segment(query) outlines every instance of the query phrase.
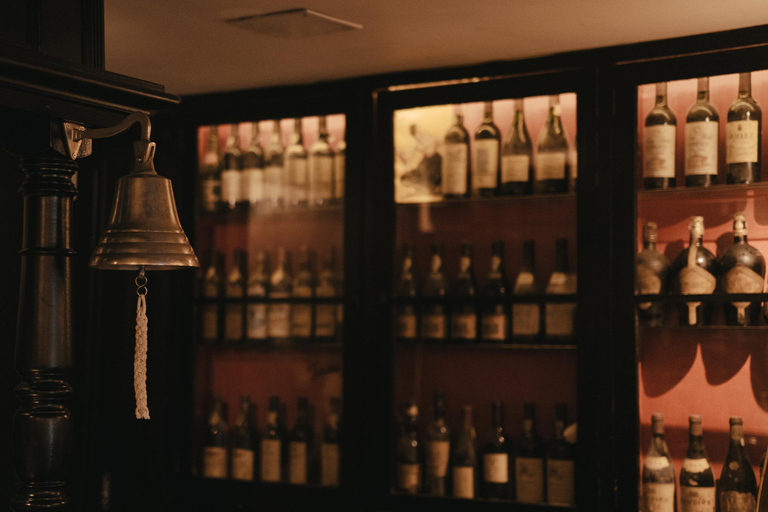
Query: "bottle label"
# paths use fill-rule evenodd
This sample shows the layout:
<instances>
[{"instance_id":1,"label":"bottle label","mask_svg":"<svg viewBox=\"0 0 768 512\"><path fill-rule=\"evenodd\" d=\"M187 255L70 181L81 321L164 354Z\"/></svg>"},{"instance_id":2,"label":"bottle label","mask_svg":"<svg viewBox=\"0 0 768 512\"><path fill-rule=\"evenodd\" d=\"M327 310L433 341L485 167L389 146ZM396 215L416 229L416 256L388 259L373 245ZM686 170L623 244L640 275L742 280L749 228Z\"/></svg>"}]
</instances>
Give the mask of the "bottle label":
<instances>
[{"instance_id":1,"label":"bottle label","mask_svg":"<svg viewBox=\"0 0 768 512\"><path fill-rule=\"evenodd\" d=\"M241 174L239 170L233 169L221 171L221 187L222 201L232 207L239 201L240 197Z\"/></svg>"},{"instance_id":2,"label":"bottle label","mask_svg":"<svg viewBox=\"0 0 768 512\"><path fill-rule=\"evenodd\" d=\"M675 178L675 172L676 126L672 125L659 125L655 126L646 126L644 131L643 152L643 176L647 178Z\"/></svg>"},{"instance_id":3,"label":"bottle label","mask_svg":"<svg viewBox=\"0 0 768 512\"><path fill-rule=\"evenodd\" d=\"M251 339L265 339L267 336L267 304L249 304L247 307L247 337Z\"/></svg>"},{"instance_id":4,"label":"bottle label","mask_svg":"<svg viewBox=\"0 0 768 512\"><path fill-rule=\"evenodd\" d=\"M683 462L682 468L686 471L690 473L699 473L705 471L710 468L710 463L706 458L692 459L686 458Z\"/></svg>"},{"instance_id":5,"label":"bottle label","mask_svg":"<svg viewBox=\"0 0 768 512\"><path fill-rule=\"evenodd\" d=\"M681 294L685 295L696 294L710 294L715 290L716 282L716 278L710 273L701 267L694 264L694 266L688 266L682 269L679 275L680 287ZM686 303L689 313L689 325L697 325L697 315L696 308L702 303L698 302Z\"/></svg>"},{"instance_id":6,"label":"bottle label","mask_svg":"<svg viewBox=\"0 0 768 512\"><path fill-rule=\"evenodd\" d=\"M337 154L334 158L334 171L335 169L334 180L335 185L334 192L334 198L340 199L344 197L345 189L345 154Z\"/></svg>"},{"instance_id":7,"label":"bottle label","mask_svg":"<svg viewBox=\"0 0 768 512\"><path fill-rule=\"evenodd\" d=\"M218 323L218 307L215 305L204 305L202 310L201 327L201 334L204 339L211 340L215 340L218 336L217 321Z\"/></svg>"},{"instance_id":8,"label":"bottle label","mask_svg":"<svg viewBox=\"0 0 768 512\"><path fill-rule=\"evenodd\" d=\"M312 330L312 304L294 304L291 311L291 335L299 337L307 337L311 336ZM312 296L312 288L308 286L295 286L293 293L294 297L308 298Z\"/></svg>"},{"instance_id":9,"label":"bottle label","mask_svg":"<svg viewBox=\"0 0 768 512\"><path fill-rule=\"evenodd\" d=\"M565 179L565 171L567 154L564 152L538 152L536 159L536 166L535 171L536 181L551 180L560 180Z\"/></svg>"},{"instance_id":10,"label":"bottle label","mask_svg":"<svg viewBox=\"0 0 768 512\"><path fill-rule=\"evenodd\" d=\"M247 168L242 171L241 178L241 200L254 204L263 200L264 196L264 186L265 174L263 169L259 168Z\"/></svg>"},{"instance_id":11,"label":"bottle label","mask_svg":"<svg viewBox=\"0 0 768 512\"><path fill-rule=\"evenodd\" d=\"M540 458L533 458L515 457L515 481L517 501L529 503L544 502L544 460Z\"/></svg>"},{"instance_id":12,"label":"bottle label","mask_svg":"<svg viewBox=\"0 0 768 512\"><path fill-rule=\"evenodd\" d=\"M575 502L574 477L574 462L571 460L560 460L548 459L546 463L547 469L547 501L549 504L568 505L573 505Z\"/></svg>"},{"instance_id":13,"label":"bottle label","mask_svg":"<svg viewBox=\"0 0 768 512\"><path fill-rule=\"evenodd\" d=\"M245 480L250 481L254 479L254 453L252 450L237 448L232 449L232 479Z\"/></svg>"},{"instance_id":14,"label":"bottle label","mask_svg":"<svg viewBox=\"0 0 768 512\"><path fill-rule=\"evenodd\" d=\"M474 189L489 188L497 188L499 148L499 142L495 140L482 140L474 140L475 150L475 157L473 169L474 173Z\"/></svg>"},{"instance_id":15,"label":"bottle label","mask_svg":"<svg viewBox=\"0 0 768 512\"><path fill-rule=\"evenodd\" d=\"M242 305L236 304L230 304L226 306L225 323L225 336L227 340L241 340L243 333L243 314Z\"/></svg>"},{"instance_id":16,"label":"bottle label","mask_svg":"<svg viewBox=\"0 0 768 512\"><path fill-rule=\"evenodd\" d=\"M444 194L451 194L462 195L467 193L467 184L468 144L463 144L451 143L445 145L445 161L443 169L442 184Z\"/></svg>"},{"instance_id":17,"label":"bottle label","mask_svg":"<svg viewBox=\"0 0 768 512\"><path fill-rule=\"evenodd\" d=\"M453 481L453 497L472 499L474 498L474 467L458 466L454 466L452 471Z\"/></svg>"},{"instance_id":18,"label":"bottle label","mask_svg":"<svg viewBox=\"0 0 768 512\"><path fill-rule=\"evenodd\" d=\"M421 466L418 464L407 464L401 463L397 465L397 479L398 489L406 491L410 493L416 493L420 490L421 474Z\"/></svg>"},{"instance_id":19,"label":"bottle label","mask_svg":"<svg viewBox=\"0 0 768 512\"><path fill-rule=\"evenodd\" d=\"M508 483L509 479L509 470L508 454L484 454L483 459L484 481L492 483Z\"/></svg>"},{"instance_id":20,"label":"bottle label","mask_svg":"<svg viewBox=\"0 0 768 512\"><path fill-rule=\"evenodd\" d=\"M284 303L274 303L269 305L268 312L268 331L270 337L279 338L286 338L290 336L290 318L291 308L290 304Z\"/></svg>"},{"instance_id":21,"label":"bottle label","mask_svg":"<svg viewBox=\"0 0 768 512\"><path fill-rule=\"evenodd\" d=\"M326 486L339 486L339 476L340 456L338 444L326 443L321 443L321 485Z\"/></svg>"},{"instance_id":22,"label":"bottle label","mask_svg":"<svg viewBox=\"0 0 768 512\"><path fill-rule=\"evenodd\" d=\"M310 188L313 196L313 200L330 200L332 197L333 175L332 177L333 159L331 156L310 156Z\"/></svg>"},{"instance_id":23,"label":"bottle label","mask_svg":"<svg viewBox=\"0 0 768 512\"><path fill-rule=\"evenodd\" d=\"M506 340L507 334L507 322L506 315L502 313L497 313L493 314L483 314L481 324L482 338L486 340L492 340L501 341Z\"/></svg>"},{"instance_id":24,"label":"bottle label","mask_svg":"<svg viewBox=\"0 0 768 512\"><path fill-rule=\"evenodd\" d=\"M645 264L639 264L636 268L636 283L635 285L637 294L659 294L661 291L662 282L653 270ZM642 303L638 305L641 309L646 310L653 304L649 303Z\"/></svg>"},{"instance_id":25,"label":"bottle label","mask_svg":"<svg viewBox=\"0 0 768 512\"><path fill-rule=\"evenodd\" d=\"M708 487L704 488L680 486L681 502L681 512L715 512L716 508L715 487Z\"/></svg>"},{"instance_id":26,"label":"bottle label","mask_svg":"<svg viewBox=\"0 0 768 512\"><path fill-rule=\"evenodd\" d=\"M658 471L670 466L670 462L668 458L663 456L646 456L644 462L644 467L651 471Z\"/></svg>"},{"instance_id":27,"label":"bottle label","mask_svg":"<svg viewBox=\"0 0 768 512\"><path fill-rule=\"evenodd\" d=\"M744 265L737 265L728 271L725 277L725 293L762 293L764 286L764 278ZM732 306L736 307L738 320L740 324L746 323L746 308L751 304L748 302L732 302Z\"/></svg>"},{"instance_id":28,"label":"bottle label","mask_svg":"<svg viewBox=\"0 0 768 512\"><path fill-rule=\"evenodd\" d=\"M288 177L289 189L290 197L295 201L306 201L308 193L307 187L308 183L308 177L307 173L308 167L306 158L286 158L286 169Z\"/></svg>"},{"instance_id":29,"label":"bottle label","mask_svg":"<svg viewBox=\"0 0 768 512\"><path fill-rule=\"evenodd\" d=\"M317 304L316 309L315 334L319 337L334 337L336 334L337 306L332 304Z\"/></svg>"},{"instance_id":30,"label":"bottle label","mask_svg":"<svg viewBox=\"0 0 768 512\"><path fill-rule=\"evenodd\" d=\"M574 328L574 317L576 308L576 304L547 304L545 310L545 334L549 336L572 336Z\"/></svg>"},{"instance_id":31,"label":"bottle label","mask_svg":"<svg viewBox=\"0 0 768 512\"><path fill-rule=\"evenodd\" d=\"M720 512L754 512L756 508L756 503L755 496L751 493L743 493L735 491L721 491L720 496Z\"/></svg>"},{"instance_id":32,"label":"bottle label","mask_svg":"<svg viewBox=\"0 0 768 512\"><path fill-rule=\"evenodd\" d=\"M265 171L265 198L274 202L282 198L283 191L282 190L282 168L277 166L268 166Z\"/></svg>"},{"instance_id":33,"label":"bottle label","mask_svg":"<svg viewBox=\"0 0 768 512\"><path fill-rule=\"evenodd\" d=\"M512 332L513 336L529 336L538 335L540 331L540 306L537 304L513 304L512 309Z\"/></svg>"},{"instance_id":34,"label":"bottle label","mask_svg":"<svg viewBox=\"0 0 768 512\"><path fill-rule=\"evenodd\" d=\"M530 166L530 155L504 155L502 158L501 175L502 183L517 182L528 182L530 178L529 174Z\"/></svg>"},{"instance_id":35,"label":"bottle label","mask_svg":"<svg viewBox=\"0 0 768 512\"><path fill-rule=\"evenodd\" d=\"M426 451L427 465L426 467L427 477L433 477L442 478L446 477L449 460L450 444L448 441L430 441L426 443Z\"/></svg>"},{"instance_id":36,"label":"bottle label","mask_svg":"<svg viewBox=\"0 0 768 512\"><path fill-rule=\"evenodd\" d=\"M221 184L219 180L209 178L204 180L201 185L202 189L201 193L202 197L202 204L204 211L211 212L216 211L219 198Z\"/></svg>"},{"instance_id":37,"label":"bottle label","mask_svg":"<svg viewBox=\"0 0 768 512\"><path fill-rule=\"evenodd\" d=\"M406 339L415 339L417 336L417 319L415 313L411 312L402 312L397 315L397 334L399 338Z\"/></svg>"},{"instance_id":38,"label":"bottle label","mask_svg":"<svg viewBox=\"0 0 768 512\"><path fill-rule=\"evenodd\" d=\"M685 137L685 175L717 175L717 159L719 124L718 122L702 122L691 122L686 124Z\"/></svg>"},{"instance_id":39,"label":"bottle label","mask_svg":"<svg viewBox=\"0 0 768 512\"><path fill-rule=\"evenodd\" d=\"M289 482L293 484L307 484L307 444L303 442L291 442L289 445Z\"/></svg>"},{"instance_id":40,"label":"bottle label","mask_svg":"<svg viewBox=\"0 0 768 512\"><path fill-rule=\"evenodd\" d=\"M643 512L674 512L676 503L675 496L675 489L676 487L674 483L643 483Z\"/></svg>"},{"instance_id":41,"label":"bottle label","mask_svg":"<svg viewBox=\"0 0 768 512\"><path fill-rule=\"evenodd\" d=\"M208 478L227 478L227 452L226 448L220 447L205 447L203 453L204 476Z\"/></svg>"},{"instance_id":42,"label":"bottle label","mask_svg":"<svg viewBox=\"0 0 768 512\"><path fill-rule=\"evenodd\" d=\"M422 319L422 335L424 338L439 339L444 339L446 336L446 319L444 313L432 314L426 313Z\"/></svg>"},{"instance_id":43,"label":"bottle label","mask_svg":"<svg viewBox=\"0 0 768 512\"><path fill-rule=\"evenodd\" d=\"M759 126L760 122L756 120L750 120L746 121L731 121L726 124L726 164L739 163L757 163L759 160L758 150L759 134Z\"/></svg>"},{"instance_id":44,"label":"bottle label","mask_svg":"<svg viewBox=\"0 0 768 512\"><path fill-rule=\"evenodd\" d=\"M261 480L268 482L279 482L281 479L281 440L265 439L261 441Z\"/></svg>"},{"instance_id":45,"label":"bottle label","mask_svg":"<svg viewBox=\"0 0 768 512\"><path fill-rule=\"evenodd\" d=\"M455 313L451 315L451 337L458 339L471 340L475 340L477 333L477 315L473 312L468 313Z\"/></svg>"}]
</instances>

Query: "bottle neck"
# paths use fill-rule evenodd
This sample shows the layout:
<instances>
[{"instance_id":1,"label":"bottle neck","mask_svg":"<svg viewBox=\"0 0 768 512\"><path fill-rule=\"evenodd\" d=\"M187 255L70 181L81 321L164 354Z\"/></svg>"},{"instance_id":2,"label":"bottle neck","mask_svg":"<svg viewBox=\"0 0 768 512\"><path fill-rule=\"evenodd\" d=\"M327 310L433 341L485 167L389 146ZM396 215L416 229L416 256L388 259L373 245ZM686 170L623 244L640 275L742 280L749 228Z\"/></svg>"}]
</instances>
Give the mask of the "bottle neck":
<instances>
[{"instance_id":1,"label":"bottle neck","mask_svg":"<svg viewBox=\"0 0 768 512\"><path fill-rule=\"evenodd\" d=\"M438 274L442 274L442 257L438 254L433 254L431 264L431 274L435 275Z\"/></svg>"},{"instance_id":2,"label":"bottle neck","mask_svg":"<svg viewBox=\"0 0 768 512\"><path fill-rule=\"evenodd\" d=\"M751 96L751 73L740 73L739 78L739 97L747 97Z\"/></svg>"},{"instance_id":3,"label":"bottle neck","mask_svg":"<svg viewBox=\"0 0 768 512\"><path fill-rule=\"evenodd\" d=\"M492 423L494 428L498 430L503 428L504 416L503 407L499 406L494 406L492 410Z\"/></svg>"},{"instance_id":4,"label":"bottle neck","mask_svg":"<svg viewBox=\"0 0 768 512\"><path fill-rule=\"evenodd\" d=\"M562 420L555 420L554 425L554 437L558 439L563 439L564 437L565 422Z\"/></svg>"},{"instance_id":5,"label":"bottle neck","mask_svg":"<svg viewBox=\"0 0 768 512\"><path fill-rule=\"evenodd\" d=\"M686 455L687 458L706 458L706 453L704 447L703 440L703 436L699 434L695 434L691 433L689 436L689 443Z\"/></svg>"},{"instance_id":6,"label":"bottle neck","mask_svg":"<svg viewBox=\"0 0 768 512\"><path fill-rule=\"evenodd\" d=\"M703 77L698 79L697 98L698 102L709 102L709 77Z\"/></svg>"},{"instance_id":7,"label":"bottle neck","mask_svg":"<svg viewBox=\"0 0 768 512\"><path fill-rule=\"evenodd\" d=\"M644 240L643 244L643 248L645 249L652 250L656 250L656 241L646 240Z\"/></svg>"},{"instance_id":8,"label":"bottle neck","mask_svg":"<svg viewBox=\"0 0 768 512\"><path fill-rule=\"evenodd\" d=\"M486 124L491 124L493 121L493 109L492 102L485 102L484 108L484 112L483 123Z\"/></svg>"},{"instance_id":9,"label":"bottle neck","mask_svg":"<svg viewBox=\"0 0 768 512\"><path fill-rule=\"evenodd\" d=\"M656 83L656 102L655 107L662 107L666 106L667 102L667 82Z\"/></svg>"},{"instance_id":10,"label":"bottle neck","mask_svg":"<svg viewBox=\"0 0 768 512\"><path fill-rule=\"evenodd\" d=\"M690 241L689 243L691 247L701 247L703 243L703 235L701 235L697 233L691 233L690 237Z\"/></svg>"}]
</instances>

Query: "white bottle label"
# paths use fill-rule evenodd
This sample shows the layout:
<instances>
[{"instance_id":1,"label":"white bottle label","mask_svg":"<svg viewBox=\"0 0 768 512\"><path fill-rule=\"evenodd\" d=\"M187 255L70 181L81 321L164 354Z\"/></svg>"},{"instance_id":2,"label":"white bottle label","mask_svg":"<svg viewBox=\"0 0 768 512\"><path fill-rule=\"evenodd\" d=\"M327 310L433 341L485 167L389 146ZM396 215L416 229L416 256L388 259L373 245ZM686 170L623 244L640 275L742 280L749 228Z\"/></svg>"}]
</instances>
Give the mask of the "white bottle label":
<instances>
[{"instance_id":1,"label":"white bottle label","mask_svg":"<svg viewBox=\"0 0 768 512\"><path fill-rule=\"evenodd\" d=\"M245 480L250 481L254 479L254 453L252 450L237 448L232 449L232 479Z\"/></svg>"},{"instance_id":2,"label":"white bottle label","mask_svg":"<svg viewBox=\"0 0 768 512\"><path fill-rule=\"evenodd\" d=\"M725 293L762 293L764 286L764 278L744 265L736 265L725 275ZM745 323L746 309L750 304L749 302L732 302L732 305L737 308L737 315L740 323Z\"/></svg>"},{"instance_id":3,"label":"white bottle label","mask_svg":"<svg viewBox=\"0 0 768 512\"><path fill-rule=\"evenodd\" d=\"M474 467L463 467L455 466L452 471L453 481L453 496L459 498L474 499Z\"/></svg>"},{"instance_id":4,"label":"white bottle label","mask_svg":"<svg viewBox=\"0 0 768 512\"><path fill-rule=\"evenodd\" d=\"M397 477L398 489L407 491L415 494L420 489L421 475L421 466L418 464L401 464L403 463L397 465Z\"/></svg>"},{"instance_id":5,"label":"white bottle label","mask_svg":"<svg viewBox=\"0 0 768 512\"><path fill-rule=\"evenodd\" d=\"M685 295L696 294L710 294L715 290L716 282L716 278L707 271L698 265L688 266L682 269L679 275L681 294ZM697 317L696 308L702 303L698 302L686 303L689 311L689 325L697 325Z\"/></svg>"},{"instance_id":6,"label":"white bottle label","mask_svg":"<svg viewBox=\"0 0 768 512\"><path fill-rule=\"evenodd\" d=\"M289 482L293 484L307 484L307 444L303 442L291 442L289 445Z\"/></svg>"},{"instance_id":7,"label":"white bottle label","mask_svg":"<svg viewBox=\"0 0 768 512\"><path fill-rule=\"evenodd\" d=\"M283 197L283 191L282 174L283 170L281 167L273 166L268 166L265 171L265 198L274 202L275 202Z\"/></svg>"},{"instance_id":8,"label":"white bottle label","mask_svg":"<svg viewBox=\"0 0 768 512\"><path fill-rule=\"evenodd\" d=\"M290 157L286 159L286 167L288 178L290 197L295 201L306 201L308 196L308 167L306 158L294 158Z\"/></svg>"},{"instance_id":9,"label":"white bottle label","mask_svg":"<svg viewBox=\"0 0 768 512\"><path fill-rule=\"evenodd\" d=\"M417 336L417 319L415 313L411 312L406 313L399 313L397 316L397 331L398 337L405 339L415 339Z\"/></svg>"},{"instance_id":10,"label":"white bottle label","mask_svg":"<svg viewBox=\"0 0 768 512\"><path fill-rule=\"evenodd\" d=\"M484 188L497 188L499 148L499 142L495 140L482 140L474 140L475 154L473 170L474 174L474 184L473 188L477 189Z\"/></svg>"},{"instance_id":11,"label":"white bottle label","mask_svg":"<svg viewBox=\"0 0 768 512\"><path fill-rule=\"evenodd\" d=\"M676 126L672 125L658 125L654 126L646 126L644 131L643 150L643 176L647 178L675 178L675 172Z\"/></svg>"},{"instance_id":12,"label":"white bottle label","mask_svg":"<svg viewBox=\"0 0 768 512\"><path fill-rule=\"evenodd\" d=\"M322 443L321 446L321 485L326 486L339 486L339 478L340 456L338 444Z\"/></svg>"},{"instance_id":13,"label":"white bottle label","mask_svg":"<svg viewBox=\"0 0 768 512\"><path fill-rule=\"evenodd\" d=\"M227 478L227 452L226 448L220 447L205 447L203 454L203 473L206 478Z\"/></svg>"},{"instance_id":14,"label":"white bottle label","mask_svg":"<svg viewBox=\"0 0 768 512\"><path fill-rule=\"evenodd\" d=\"M686 124L685 137L685 175L717 175L717 159L719 124L718 122L710 122L702 121L700 122L691 122Z\"/></svg>"},{"instance_id":15,"label":"white bottle label","mask_svg":"<svg viewBox=\"0 0 768 512\"><path fill-rule=\"evenodd\" d=\"M508 483L509 479L509 470L508 454L484 454L483 459L484 481L494 483Z\"/></svg>"},{"instance_id":16,"label":"white bottle label","mask_svg":"<svg viewBox=\"0 0 768 512\"><path fill-rule=\"evenodd\" d=\"M507 335L507 322L506 315L502 314L484 314L482 317L481 327L482 333L482 338L485 340L505 340Z\"/></svg>"},{"instance_id":17,"label":"white bottle label","mask_svg":"<svg viewBox=\"0 0 768 512\"><path fill-rule=\"evenodd\" d=\"M476 339L477 331L477 318L475 313L455 313L451 315L451 337L458 339L470 340L474 341Z\"/></svg>"},{"instance_id":18,"label":"white bottle label","mask_svg":"<svg viewBox=\"0 0 768 512\"><path fill-rule=\"evenodd\" d=\"M643 512L675 512L675 483L643 483Z\"/></svg>"},{"instance_id":19,"label":"white bottle label","mask_svg":"<svg viewBox=\"0 0 768 512\"><path fill-rule=\"evenodd\" d=\"M259 168L247 168L242 171L241 178L241 184L240 188L241 192L241 200L246 201L252 204L262 201L264 197L264 186L265 174L263 169Z\"/></svg>"},{"instance_id":20,"label":"white bottle label","mask_svg":"<svg viewBox=\"0 0 768 512\"><path fill-rule=\"evenodd\" d=\"M705 471L710 468L710 462L705 458L693 459L685 458L681 467L685 470L690 473L699 473Z\"/></svg>"},{"instance_id":21,"label":"white bottle label","mask_svg":"<svg viewBox=\"0 0 768 512\"><path fill-rule=\"evenodd\" d=\"M517 182L528 182L530 178L529 174L530 164L530 159L529 155L502 155L501 174L502 183Z\"/></svg>"},{"instance_id":22,"label":"white bottle label","mask_svg":"<svg viewBox=\"0 0 768 512\"><path fill-rule=\"evenodd\" d=\"M445 145L445 162L443 167L442 186L444 194L451 194L462 195L467 192L467 166L468 144L450 143Z\"/></svg>"},{"instance_id":23,"label":"white bottle label","mask_svg":"<svg viewBox=\"0 0 768 512\"><path fill-rule=\"evenodd\" d=\"M565 179L565 170L567 154L564 152L539 152L536 158L535 177L536 181L549 180L560 180Z\"/></svg>"},{"instance_id":24,"label":"white bottle label","mask_svg":"<svg viewBox=\"0 0 768 512\"><path fill-rule=\"evenodd\" d=\"M215 340L217 336L218 307L215 305L204 305L202 310L201 327L201 333L203 338L209 340Z\"/></svg>"},{"instance_id":25,"label":"white bottle label","mask_svg":"<svg viewBox=\"0 0 768 512\"><path fill-rule=\"evenodd\" d=\"M334 192L334 198L340 199L344 197L345 191L345 154L338 154L334 156L334 181L335 185Z\"/></svg>"},{"instance_id":26,"label":"white bottle label","mask_svg":"<svg viewBox=\"0 0 768 512\"><path fill-rule=\"evenodd\" d=\"M531 336L538 335L540 331L540 306L537 304L514 304L512 307L512 332L513 336Z\"/></svg>"},{"instance_id":27,"label":"white bottle label","mask_svg":"<svg viewBox=\"0 0 768 512\"><path fill-rule=\"evenodd\" d=\"M721 491L720 496L720 512L754 512L756 509L756 503L755 496L750 493L742 493L735 491Z\"/></svg>"},{"instance_id":28,"label":"white bottle label","mask_svg":"<svg viewBox=\"0 0 768 512\"><path fill-rule=\"evenodd\" d=\"M446 476L449 461L450 447L450 443L447 441L430 441L426 443L426 455L427 463L426 467L427 477L435 477L442 478Z\"/></svg>"},{"instance_id":29,"label":"white bottle label","mask_svg":"<svg viewBox=\"0 0 768 512\"><path fill-rule=\"evenodd\" d=\"M267 304L249 304L247 307L247 337L251 339L265 339L267 336Z\"/></svg>"},{"instance_id":30,"label":"white bottle label","mask_svg":"<svg viewBox=\"0 0 768 512\"><path fill-rule=\"evenodd\" d=\"M265 439L261 441L261 480L267 482L279 482L281 479L281 440Z\"/></svg>"},{"instance_id":31,"label":"white bottle label","mask_svg":"<svg viewBox=\"0 0 768 512\"><path fill-rule=\"evenodd\" d=\"M312 333L312 304L294 304L291 311L291 335L299 337L309 337ZM293 293L294 297L308 298L312 296L312 289L308 286L295 286Z\"/></svg>"},{"instance_id":32,"label":"white bottle label","mask_svg":"<svg viewBox=\"0 0 768 512\"><path fill-rule=\"evenodd\" d=\"M221 171L221 185L222 201L231 206L235 206L240 198L241 193L240 189L241 183L241 174L239 170L233 169Z\"/></svg>"},{"instance_id":33,"label":"white bottle label","mask_svg":"<svg viewBox=\"0 0 768 512\"><path fill-rule=\"evenodd\" d=\"M574 462L571 460L558 460L550 459L546 461L547 471L547 502L551 504L566 505L573 505L575 502L574 471Z\"/></svg>"},{"instance_id":34,"label":"white bottle label","mask_svg":"<svg viewBox=\"0 0 768 512\"><path fill-rule=\"evenodd\" d=\"M268 331L270 337L279 338L286 338L290 336L290 318L291 308L290 304L284 303L271 303L268 308Z\"/></svg>"},{"instance_id":35,"label":"white bottle label","mask_svg":"<svg viewBox=\"0 0 768 512\"><path fill-rule=\"evenodd\" d=\"M422 335L424 338L443 339L446 337L446 319L444 313L434 314L427 313L422 318Z\"/></svg>"},{"instance_id":36,"label":"white bottle label","mask_svg":"<svg viewBox=\"0 0 768 512\"><path fill-rule=\"evenodd\" d=\"M681 512L715 512L716 508L715 487L702 488L682 486L680 487L681 501Z\"/></svg>"},{"instance_id":37,"label":"white bottle label","mask_svg":"<svg viewBox=\"0 0 768 512\"><path fill-rule=\"evenodd\" d=\"M515 477L515 481L517 501L528 503L544 502L544 463L543 459L537 458L531 458L515 457L515 464L516 470Z\"/></svg>"},{"instance_id":38,"label":"white bottle label","mask_svg":"<svg viewBox=\"0 0 768 512\"><path fill-rule=\"evenodd\" d=\"M547 304L545 310L545 334L549 336L572 336L574 329L574 318L576 307L574 304Z\"/></svg>"},{"instance_id":39,"label":"white bottle label","mask_svg":"<svg viewBox=\"0 0 768 512\"><path fill-rule=\"evenodd\" d=\"M646 456L644 462L644 467L652 471L657 471L665 468L671 465L668 458L663 456Z\"/></svg>"},{"instance_id":40,"label":"white bottle label","mask_svg":"<svg viewBox=\"0 0 768 512\"><path fill-rule=\"evenodd\" d=\"M739 163L755 163L759 161L758 149L759 135L759 121L753 120L747 121L731 121L726 124L726 164Z\"/></svg>"},{"instance_id":41,"label":"white bottle label","mask_svg":"<svg viewBox=\"0 0 768 512\"><path fill-rule=\"evenodd\" d=\"M332 177L333 159L331 156L310 156L310 190L314 200L329 200L332 198L333 176Z\"/></svg>"}]
</instances>

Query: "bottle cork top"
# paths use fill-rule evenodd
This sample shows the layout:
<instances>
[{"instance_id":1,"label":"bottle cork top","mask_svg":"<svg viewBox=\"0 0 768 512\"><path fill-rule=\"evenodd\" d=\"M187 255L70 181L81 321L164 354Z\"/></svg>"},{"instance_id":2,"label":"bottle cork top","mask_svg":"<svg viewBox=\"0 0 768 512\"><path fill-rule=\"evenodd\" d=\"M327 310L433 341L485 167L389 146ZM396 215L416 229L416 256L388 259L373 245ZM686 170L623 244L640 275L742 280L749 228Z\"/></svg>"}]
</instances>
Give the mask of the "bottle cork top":
<instances>
[{"instance_id":1,"label":"bottle cork top","mask_svg":"<svg viewBox=\"0 0 768 512\"><path fill-rule=\"evenodd\" d=\"M692 236L698 237L703 236L704 230L704 222L702 216L691 216L689 224L689 230Z\"/></svg>"},{"instance_id":2,"label":"bottle cork top","mask_svg":"<svg viewBox=\"0 0 768 512\"><path fill-rule=\"evenodd\" d=\"M643 229L643 240L647 242L657 242L657 224L651 221L646 223Z\"/></svg>"},{"instance_id":3,"label":"bottle cork top","mask_svg":"<svg viewBox=\"0 0 768 512\"><path fill-rule=\"evenodd\" d=\"M729 420L729 424L732 425L742 425L743 423L743 421L741 417L731 417Z\"/></svg>"},{"instance_id":4,"label":"bottle cork top","mask_svg":"<svg viewBox=\"0 0 768 512\"><path fill-rule=\"evenodd\" d=\"M746 218L744 212L738 212L733 215L733 232L734 236L746 236L747 232Z\"/></svg>"}]
</instances>

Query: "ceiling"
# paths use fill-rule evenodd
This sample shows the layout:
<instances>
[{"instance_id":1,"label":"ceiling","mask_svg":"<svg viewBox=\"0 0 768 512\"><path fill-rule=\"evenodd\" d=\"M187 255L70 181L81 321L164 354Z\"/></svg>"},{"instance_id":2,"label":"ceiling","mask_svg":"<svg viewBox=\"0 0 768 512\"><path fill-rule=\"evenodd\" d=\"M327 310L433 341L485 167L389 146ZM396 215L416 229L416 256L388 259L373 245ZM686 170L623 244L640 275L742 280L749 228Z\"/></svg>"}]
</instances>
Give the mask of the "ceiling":
<instances>
[{"instance_id":1,"label":"ceiling","mask_svg":"<svg viewBox=\"0 0 768 512\"><path fill-rule=\"evenodd\" d=\"M181 95L313 82L399 71L474 64L493 60L509 60L553 53L768 24L768 9L764 0L510 0L315 0L273 0L269 2L238 0L106 0L105 4L106 64L107 70L163 84L168 92ZM225 23L225 19L300 7L363 25L364 29L295 39L282 39L254 33Z\"/></svg>"}]
</instances>

